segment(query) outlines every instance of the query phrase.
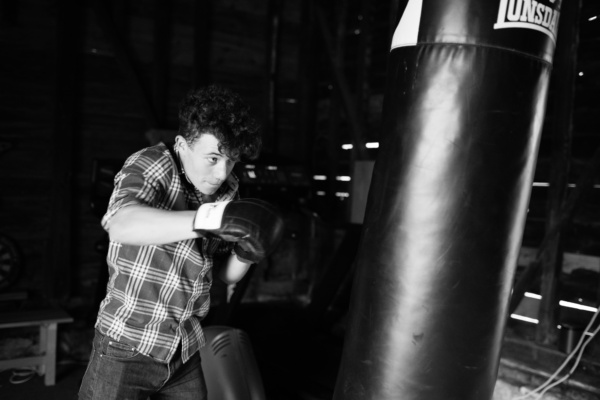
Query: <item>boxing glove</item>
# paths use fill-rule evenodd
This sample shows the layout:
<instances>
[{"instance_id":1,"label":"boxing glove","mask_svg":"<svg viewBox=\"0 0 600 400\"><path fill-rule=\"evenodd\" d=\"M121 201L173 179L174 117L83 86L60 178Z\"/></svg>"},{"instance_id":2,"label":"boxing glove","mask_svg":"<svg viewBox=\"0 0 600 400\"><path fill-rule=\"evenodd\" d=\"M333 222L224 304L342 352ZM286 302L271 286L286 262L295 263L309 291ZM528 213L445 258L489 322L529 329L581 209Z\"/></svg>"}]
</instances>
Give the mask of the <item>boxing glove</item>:
<instances>
[{"instance_id":1,"label":"boxing glove","mask_svg":"<svg viewBox=\"0 0 600 400\"><path fill-rule=\"evenodd\" d=\"M206 203L200 206L196 213L194 221L194 230L215 235L227 241L236 242L233 251L239 259L253 263L257 263L269 255L276 247L283 236L284 228L283 220L274 206L264 200L250 198L245 199L211 203Z\"/></svg>"}]
</instances>

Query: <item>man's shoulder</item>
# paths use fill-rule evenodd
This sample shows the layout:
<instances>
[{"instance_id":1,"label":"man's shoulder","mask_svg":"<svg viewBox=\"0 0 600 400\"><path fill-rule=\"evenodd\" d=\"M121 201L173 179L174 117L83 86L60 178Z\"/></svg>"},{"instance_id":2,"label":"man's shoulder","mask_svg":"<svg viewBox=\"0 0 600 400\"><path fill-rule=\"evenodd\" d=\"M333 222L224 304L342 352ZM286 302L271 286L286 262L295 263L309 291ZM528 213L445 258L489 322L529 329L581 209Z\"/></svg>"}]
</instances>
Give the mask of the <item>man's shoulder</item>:
<instances>
[{"instance_id":1,"label":"man's shoulder","mask_svg":"<svg viewBox=\"0 0 600 400\"><path fill-rule=\"evenodd\" d=\"M143 148L137 151L127 158L125 165L140 164L146 164L144 165L152 164L156 162L166 163L170 163L171 161L168 150L165 144L159 142L159 144Z\"/></svg>"},{"instance_id":2,"label":"man's shoulder","mask_svg":"<svg viewBox=\"0 0 600 400\"><path fill-rule=\"evenodd\" d=\"M135 153L139 156L142 156L150 158L157 159L164 157L168 155L168 147L162 142L155 145L143 148L139 150Z\"/></svg>"},{"instance_id":3,"label":"man's shoulder","mask_svg":"<svg viewBox=\"0 0 600 400\"><path fill-rule=\"evenodd\" d=\"M138 176L144 180L161 181L164 186L169 186L171 180L175 174L176 167L174 161L170 155L167 147L163 144L156 145L144 148L132 154L125 162L123 167L116 178L124 179L128 176Z\"/></svg>"}]
</instances>

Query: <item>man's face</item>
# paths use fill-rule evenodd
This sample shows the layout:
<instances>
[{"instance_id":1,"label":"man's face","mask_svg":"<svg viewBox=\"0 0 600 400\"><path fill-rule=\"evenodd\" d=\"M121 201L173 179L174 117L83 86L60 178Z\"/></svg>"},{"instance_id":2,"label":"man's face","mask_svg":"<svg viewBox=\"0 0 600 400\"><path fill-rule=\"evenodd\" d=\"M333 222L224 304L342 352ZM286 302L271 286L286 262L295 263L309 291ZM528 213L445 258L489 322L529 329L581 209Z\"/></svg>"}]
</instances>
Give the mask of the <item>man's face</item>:
<instances>
[{"instance_id":1,"label":"man's face","mask_svg":"<svg viewBox=\"0 0 600 400\"><path fill-rule=\"evenodd\" d=\"M230 174L235 164L235 162L219 151L219 141L213 134L202 134L199 139L190 146L181 136L177 136L177 143L183 167L188 178L201 193L207 195L211 195L215 193Z\"/></svg>"}]
</instances>

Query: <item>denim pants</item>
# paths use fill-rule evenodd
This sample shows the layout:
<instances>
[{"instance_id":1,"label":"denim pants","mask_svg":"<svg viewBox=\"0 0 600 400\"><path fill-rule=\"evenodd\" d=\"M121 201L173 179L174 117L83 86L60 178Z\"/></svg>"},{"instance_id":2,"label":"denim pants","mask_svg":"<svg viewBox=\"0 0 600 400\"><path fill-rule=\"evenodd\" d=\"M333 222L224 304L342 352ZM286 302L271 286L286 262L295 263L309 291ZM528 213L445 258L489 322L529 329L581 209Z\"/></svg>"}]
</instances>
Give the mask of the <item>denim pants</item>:
<instances>
[{"instance_id":1,"label":"denim pants","mask_svg":"<svg viewBox=\"0 0 600 400\"><path fill-rule=\"evenodd\" d=\"M207 399L207 390L201 366L201 360L198 352L184 364L181 358L181 347L168 364L158 362L147 356L141 354L131 346L114 340L96 330L91 357L79 391L79 400L123 400L128 399L177 400L184 399L203 400Z\"/></svg>"}]
</instances>

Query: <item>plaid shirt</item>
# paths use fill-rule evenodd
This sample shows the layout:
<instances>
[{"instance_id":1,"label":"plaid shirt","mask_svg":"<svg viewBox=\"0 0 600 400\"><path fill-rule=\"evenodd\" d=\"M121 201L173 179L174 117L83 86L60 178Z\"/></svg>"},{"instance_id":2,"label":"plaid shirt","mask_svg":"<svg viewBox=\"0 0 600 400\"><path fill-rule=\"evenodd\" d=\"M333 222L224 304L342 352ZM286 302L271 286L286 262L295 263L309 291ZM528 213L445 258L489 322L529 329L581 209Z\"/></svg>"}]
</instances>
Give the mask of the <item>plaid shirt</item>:
<instances>
[{"instance_id":1,"label":"plaid shirt","mask_svg":"<svg viewBox=\"0 0 600 400\"><path fill-rule=\"evenodd\" d=\"M123 244L111 241L107 258L110 276L105 299L101 303L96 328L113 339L129 344L143 354L162 362L170 362L181 339L183 360L186 361L206 343L200 323L209 311L210 301L209 291L212 283L213 256L219 254L229 254L233 245L218 238L206 239L191 239L163 245L140 246ZM145 205L164 210L196 210L199 206L200 192L183 184L178 173L177 165L163 143L137 152L129 157L121 170L115 177L115 186L109 202L108 209L102 220L102 226L106 229L110 220L119 209L131 205ZM239 198L237 178L232 174L217 192L217 201Z\"/></svg>"}]
</instances>

